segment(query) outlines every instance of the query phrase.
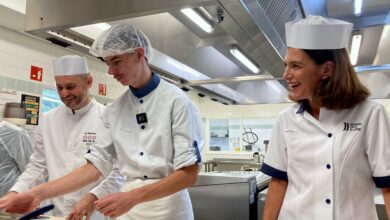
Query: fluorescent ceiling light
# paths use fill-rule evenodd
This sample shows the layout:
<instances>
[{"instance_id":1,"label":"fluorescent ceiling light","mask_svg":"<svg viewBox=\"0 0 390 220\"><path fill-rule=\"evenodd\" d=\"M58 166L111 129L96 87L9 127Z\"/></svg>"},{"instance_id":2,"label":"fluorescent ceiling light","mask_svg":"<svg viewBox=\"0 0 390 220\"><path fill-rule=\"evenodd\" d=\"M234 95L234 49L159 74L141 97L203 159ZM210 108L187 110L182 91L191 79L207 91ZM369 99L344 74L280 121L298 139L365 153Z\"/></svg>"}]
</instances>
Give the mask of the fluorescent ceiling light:
<instances>
[{"instance_id":1,"label":"fluorescent ceiling light","mask_svg":"<svg viewBox=\"0 0 390 220\"><path fill-rule=\"evenodd\" d=\"M351 57L350 57L352 65L355 65L357 62L359 51L361 43L361 38L363 37L359 34L360 35L353 35L352 42L351 53Z\"/></svg>"},{"instance_id":2,"label":"fluorescent ceiling light","mask_svg":"<svg viewBox=\"0 0 390 220\"><path fill-rule=\"evenodd\" d=\"M260 70L239 50L236 48L232 48L234 49L230 49L230 53L254 73L259 73Z\"/></svg>"},{"instance_id":3,"label":"fluorescent ceiling light","mask_svg":"<svg viewBox=\"0 0 390 220\"><path fill-rule=\"evenodd\" d=\"M359 16L361 15L362 10L362 6L363 0L354 0L354 15L358 17Z\"/></svg>"},{"instance_id":4,"label":"fluorescent ceiling light","mask_svg":"<svg viewBox=\"0 0 390 220\"><path fill-rule=\"evenodd\" d=\"M90 25L76 27L70 28L70 29L79 33L92 39L96 39L96 38L101 32L106 30L110 28L112 26L107 23L99 23Z\"/></svg>"},{"instance_id":5,"label":"fluorescent ceiling light","mask_svg":"<svg viewBox=\"0 0 390 220\"><path fill-rule=\"evenodd\" d=\"M184 8L186 9L181 9L181 12L187 16L189 18L202 29L206 32L209 33L211 33L213 30L212 25L206 20L196 12L193 9L189 8Z\"/></svg>"},{"instance_id":6,"label":"fluorescent ceiling light","mask_svg":"<svg viewBox=\"0 0 390 220\"><path fill-rule=\"evenodd\" d=\"M15 11L20 12L20 13L25 14L26 8L26 0L0 0L0 5L2 5Z\"/></svg>"}]
</instances>

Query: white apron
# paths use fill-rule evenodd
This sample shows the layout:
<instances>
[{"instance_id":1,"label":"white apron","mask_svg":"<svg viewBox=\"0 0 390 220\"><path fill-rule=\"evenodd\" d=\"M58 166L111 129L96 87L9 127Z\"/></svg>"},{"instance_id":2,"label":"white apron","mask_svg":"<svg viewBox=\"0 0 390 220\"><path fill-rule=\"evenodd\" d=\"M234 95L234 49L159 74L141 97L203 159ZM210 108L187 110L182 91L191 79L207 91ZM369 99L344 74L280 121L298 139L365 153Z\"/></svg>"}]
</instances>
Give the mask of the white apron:
<instances>
[{"instance_id":1,"label":"white apron","mask_svg":"<svg viewBox=\"0 0 390 220\"><path fill-rule=\"evenodd\" d=\"M194 218L191 201L187 189L185 189L174 194L155 200L138 204L134 207L128 212L117 218L117 220L178 220L193 220ZM138 179L127 182L123 187L122 192L129 191L133 189L141 187L152 183L158 181L157 179L149 180L145 180Z\"/></svg>"}]
</instances>

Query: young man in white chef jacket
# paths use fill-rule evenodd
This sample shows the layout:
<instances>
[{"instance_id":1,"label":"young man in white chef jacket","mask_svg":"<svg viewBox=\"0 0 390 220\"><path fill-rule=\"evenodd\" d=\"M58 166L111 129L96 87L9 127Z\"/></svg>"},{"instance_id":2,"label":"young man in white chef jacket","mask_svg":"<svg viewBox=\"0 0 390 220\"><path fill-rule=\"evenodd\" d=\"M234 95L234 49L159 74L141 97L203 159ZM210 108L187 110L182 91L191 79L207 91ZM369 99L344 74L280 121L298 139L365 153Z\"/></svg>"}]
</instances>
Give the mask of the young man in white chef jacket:
<instances>
[{"instance_id":1,"label":"young man in white chef jacket","mask_svg":"<svg viewBox=\"0 0 390 220\"><path fill-rule=\"evenodd\" d=\"M93 144L101 138L102 134L98 129L100 118L104 110L104 106L91 97L89 93L93 80L89 73L86 58L73 55L68 55L54 60L54 71L56 84L58 93L61 99L64 104L50 111L44 115L39 124L34 150L26 169L7 195L9 196L26 191L36 186L36 182L48 178L49 181L63 176L73 170L87 163L87 161L84 156L91 148ZM56 206L51 215L62 217L66 217L72 210L76 213L89 216L92 214L91 220L108 219L94 210L94 201L105 196L110 193L119 191L124 179L119 173L117 168L111 169L111 166L107 172L107 178L101 181L90 184L79 190L62 196L50 199L50 202Z\"/></svg>"},{"instance_id":2,"label":"young man in white chef jacket","mask_svg":"<svg viewBox=\"0 0 390 220\"><path fill-rule=\"evenodd\" d=\"M204 143L202 124L198 112L189 99L180 89L162 79L157 75L151 72L148 63L152 55L152 49L148 38L139 30L128 24L120 24L111 27L97 38L92 46L91 53L98 57L102 57L109 67L108 73L124 86L129 86L128 90L105 110L101 130L105 136L95 143L95 147L86 156L88 163L63 178L38 187L11 200L5 201L0 201L0 207L12 212L21 211L35 207L41 200L59 195L76 189L98 179L102 175L106 177L114 161L118 161L121 173L127 177L127 182L120 193L115 193L97 201L96 206L104 215L121 219L188 220L194 219L190 197L186 189L195 183L201 161L200 153ZM71 219L81 219L71 215Z\"/></svg>"}]
</instances>

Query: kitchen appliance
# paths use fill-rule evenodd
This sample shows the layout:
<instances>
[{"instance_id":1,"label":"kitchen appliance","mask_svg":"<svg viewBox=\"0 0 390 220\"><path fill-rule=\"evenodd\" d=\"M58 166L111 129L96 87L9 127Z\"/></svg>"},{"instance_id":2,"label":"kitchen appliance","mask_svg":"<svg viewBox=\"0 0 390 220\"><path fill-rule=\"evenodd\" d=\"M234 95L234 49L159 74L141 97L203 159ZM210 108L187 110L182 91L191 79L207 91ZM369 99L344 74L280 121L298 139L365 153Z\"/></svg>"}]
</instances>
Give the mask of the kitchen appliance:
<instances>
[{"instance_id":1,"label":"kitchen appliance","mask_svg":"<svg viewBox=\"0 0 390 220\"><path fill-rule=\"evenodd\" d=\"M5 103L5 106L3 116L3 120L20 126L23 125L25 125L27 120L26 117L26 112L25 105L21 103L13 102L8 102L10 103Z\"/></svg>"},{"instance_id":2,"label":"kitchen appliance","mask_svg":"<svg viewBox=\"0 0 390 220\"><path fill-rule=\"evenodd\" d=\"M253 220L258 219L258 209L257 198L259 190L267 187L270 178L259 171L230 171L226 172L211 172L205 173L201 172L198 176L197 182L189 190L194 212L195 220L207 220L211 219L216 220Z\"/></svg>"}]
</instances>

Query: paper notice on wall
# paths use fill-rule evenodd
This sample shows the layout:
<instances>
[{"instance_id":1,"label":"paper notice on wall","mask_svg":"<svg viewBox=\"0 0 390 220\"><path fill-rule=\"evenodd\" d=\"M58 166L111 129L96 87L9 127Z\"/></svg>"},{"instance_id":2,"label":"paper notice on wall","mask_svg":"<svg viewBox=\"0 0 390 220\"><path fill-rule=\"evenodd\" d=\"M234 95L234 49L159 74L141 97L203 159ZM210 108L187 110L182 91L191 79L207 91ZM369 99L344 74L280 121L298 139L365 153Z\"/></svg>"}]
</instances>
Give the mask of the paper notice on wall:
<instances>
[{"instance_id":1,"label":"paper notice on wall","mask_svg":"<svg viewBox=\"0 0 390 220\"><path fill-rule=\"evenodd\" d=\"M22 93L21 102L25 104L26 108L26 115L27 121L26 123L30 125L38 125L39 116L40 98L41 97L29 95L23 94Z\"/></svg>"},{"instance_id":2,"label":"paper notice on wall","mask_svg":"<svg viewBox=\"0 0 390 220\"><path fill-rule=\"evenodd\" d=\"M5 105L5 103L12 102L19 102L21 96L20 92L13 90L2 88L0 88L0 118L3 118L3 114Z\"/></svg>"}]
</instances>

